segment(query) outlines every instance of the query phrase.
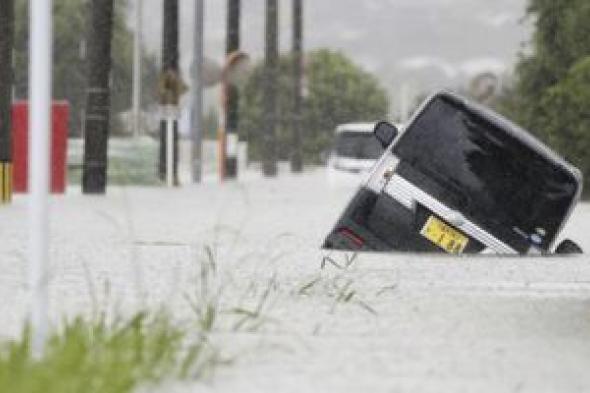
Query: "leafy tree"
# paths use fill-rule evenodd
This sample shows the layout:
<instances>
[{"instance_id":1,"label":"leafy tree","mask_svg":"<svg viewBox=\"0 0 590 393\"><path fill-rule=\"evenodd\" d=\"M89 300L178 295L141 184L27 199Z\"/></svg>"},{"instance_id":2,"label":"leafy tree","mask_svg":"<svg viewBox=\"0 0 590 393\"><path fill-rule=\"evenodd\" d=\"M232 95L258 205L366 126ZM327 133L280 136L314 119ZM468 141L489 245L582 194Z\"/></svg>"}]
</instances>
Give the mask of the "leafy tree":
<instances>
[{"instance_id":1,"label":"leafy tree","mask_svg":"<svg viewBox=\"0 0 590 393\"><path fill-rule=\"evenodd\" d=\"M318 162L321 152L328 148L333 138L334 129L338 124L357 121L375 121L387 117L389 105L386 91L378 85L377 79L357 66L341 53L323 49L309 53L306 65L306 70L308 81L308 94L303 106L303 131L302 140L304 161L309 162ZM262 89L264 74L264 64L258 64L245 85L240 106L240 132L244 134L250 143L250 153L255 160L260 158L264 116L263 95ZM293 63L288 55L279 59L278 104L277 154L279 158L285 160L289 158L292 139L293 89Z\"/></svg>"},{"instance_id":2,"label":"leafy tree","mask_svg":"<svg viewBox=\"0 0 590 393\"><path fill-rule=\"evenodd\" d=\"M529 0L527 11L529 17L534 18L535 27L530 54L521 57L516 69L516 84L507 90L498 104L500 110L539 136L567 158L586 172L585 184L590 186L590 132L588 117L590 110L590 61L588 60L590 52L590 3L586 0Z\"/></svg>"},{"instance_id":3,"label":"leafy tree","mask_svg":"<svg viewBox=\"0 0 590 393\"><path fill-rule=\"evenodd\" d=\"M71 135L80 135L81 125L81 111L85 103L85 89L87 66L85 58L85 39L87 32L89 13L89 2L77 0L55 0L53 4L54 41L53 46L53 98L68 100L71 106L70 129ZM132 33L128 30L125 20L127 1L116 1L113 30L112 89L111 101L113 115L129 109L131 98L133 42ZM15 21L15 84L17 97L24 99L28 96L28 0L16 0ZM144 85L142 99L145 106L154 103L154 94L157 81L158 69L154 57L144 54L142 62L143 68L142 76ZM121 132L121 125L114 122L113 127L115 132Z\"/></svg>"},{"instance_id":4,"label":"leafy tree","mask_svg":"<svg viewBox=\"0 0 590 393\"><path fill-rule=\"evenodd\" d=\"M590 56L586 56L572 67L560 82L549 88L544 94L539 106L544 110L544 114L541 118L548 132L547 137L548 142L559 151L566 155L570 161L580 168L587 175L585 179L585 190L590 189L590 131Z\"/></svg>"}]
</instances>

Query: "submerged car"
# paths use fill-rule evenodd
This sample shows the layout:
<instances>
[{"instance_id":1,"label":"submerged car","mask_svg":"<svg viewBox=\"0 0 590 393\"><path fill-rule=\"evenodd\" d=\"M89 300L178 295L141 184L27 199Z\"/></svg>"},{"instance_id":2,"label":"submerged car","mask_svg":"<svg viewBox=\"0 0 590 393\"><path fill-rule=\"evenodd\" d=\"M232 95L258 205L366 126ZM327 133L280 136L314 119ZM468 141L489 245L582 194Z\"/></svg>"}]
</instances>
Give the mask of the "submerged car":
<instances>
[{"instance_id":1,"label":"submerged car","mask_svg":"<svg viewBox=\"0 0 590 393\"><path fill-rule=\"evenodd\" d=\"M375 127L376 123L349 123L336 126L335 139L327 161L327 176L329 184L333 186L339 186L358 185L361 175L368 173L374 165L383 154L384 148L380 142L373 135L373 131Z\"/></svg>"},{"instance_id":2,"label":"submerged car","mask_svg":"<svg viewBox=\"0 0 590 393\"><path fill-rule=\"evenodd\" d=\"M582 186L581 173L526 131L485 107L450 92L443 91L435 94L424 102L401 133L391 124L382 121L375 126L374 135L386 150L364 181L324 242L324 248L344 250L371 251L444 252L453 254L472 253L494 253L509 254L582 252L572 240L566 240L556 248L554 243L580 197Z\"/></svg>"}]
</instances>

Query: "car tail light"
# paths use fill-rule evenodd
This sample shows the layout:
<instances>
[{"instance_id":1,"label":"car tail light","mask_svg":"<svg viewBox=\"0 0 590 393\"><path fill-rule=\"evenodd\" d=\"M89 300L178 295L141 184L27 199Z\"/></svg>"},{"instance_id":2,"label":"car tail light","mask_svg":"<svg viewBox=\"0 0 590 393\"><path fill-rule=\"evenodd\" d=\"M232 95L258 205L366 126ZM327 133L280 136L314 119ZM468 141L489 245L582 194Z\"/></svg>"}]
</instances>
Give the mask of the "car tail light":
<instances>
[{"instance_id":1,"label":"car tail light","mask_svg":"<svg viewBox=\"0 0 590 393\"><path fill-rule=\"evenodd\" d=\"M364 239L358 235L348 228L339 228L338 233L351 241L355 245L360 248L364 245Z\"/></svg>"}]
</instances>

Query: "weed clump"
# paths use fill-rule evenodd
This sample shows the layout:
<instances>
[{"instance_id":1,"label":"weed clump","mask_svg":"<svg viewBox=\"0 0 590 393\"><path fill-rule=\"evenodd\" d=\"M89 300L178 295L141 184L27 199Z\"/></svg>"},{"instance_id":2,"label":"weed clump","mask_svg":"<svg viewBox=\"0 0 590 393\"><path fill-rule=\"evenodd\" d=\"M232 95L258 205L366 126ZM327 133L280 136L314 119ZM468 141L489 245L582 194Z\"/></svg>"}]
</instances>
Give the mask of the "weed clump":
<instances>
[{"instance_id":1,"label":"weed clump","mask_svg":"<svg viewBox=\"0 0 590 393\"><path fill-rule=\"evenodd\" d=\"M15 393L107 393L125 393L134 391L139 385L156 384L170 378L203 377L218 359L215 352L204 339L190 343L186 330L174 324L165 312L150 313L142 311L127 319L120 318L108 323L104 314L92 321L88 321L81 317L65 322L63 327L53 333L48 339L44 353L40 359L34 359L31 354L31 329L27 326L19 339L4 344L0 349L0 391Z\"/></svg>"}]
</instances>

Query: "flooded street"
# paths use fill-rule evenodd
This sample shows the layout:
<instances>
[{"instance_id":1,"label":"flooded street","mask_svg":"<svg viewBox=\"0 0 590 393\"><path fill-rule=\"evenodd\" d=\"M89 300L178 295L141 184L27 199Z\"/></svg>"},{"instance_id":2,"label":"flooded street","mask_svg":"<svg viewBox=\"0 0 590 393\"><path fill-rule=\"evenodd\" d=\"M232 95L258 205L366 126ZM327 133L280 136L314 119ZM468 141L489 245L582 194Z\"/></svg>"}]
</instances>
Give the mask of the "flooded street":
<instances>
[{"instance_id":1,"label":"flooded street","mask_svg":"<svg viewBox=\"0 0 590 393\"><path fill-rule=\"evenodd\" d=\"M450 257L379 254L352 255L319 250L319 245L355 189L328 187L324 170L318 169L299 175L285 175L271 181L249 171L239 182L212 182L175 189L136 187L112 187L106 197L83 197L75 190L51 200L50 316L55 327L64 316L106 311L115 316L136 308L166 306L181 323L190 323L192 313L187 298L205 288L219 307L218 324L211 341L232 364L218 369L214 379L192 383L175 383L146 391L301 392L418 392L461 391L576 392L590 389L587 360L590 356L590 262L587 256L557 257ZM11 337L19 333L27 310L26 251L26 198L18 196L12 206L0 210L1 229L0 312L3 317L1 335ZM565 231L588 251L589 205L581 203ZM230 313L238 309L257 311L244 321ZM210 277L203 282L203 267L208 263Z\"/></svg>"}]
</instances>

